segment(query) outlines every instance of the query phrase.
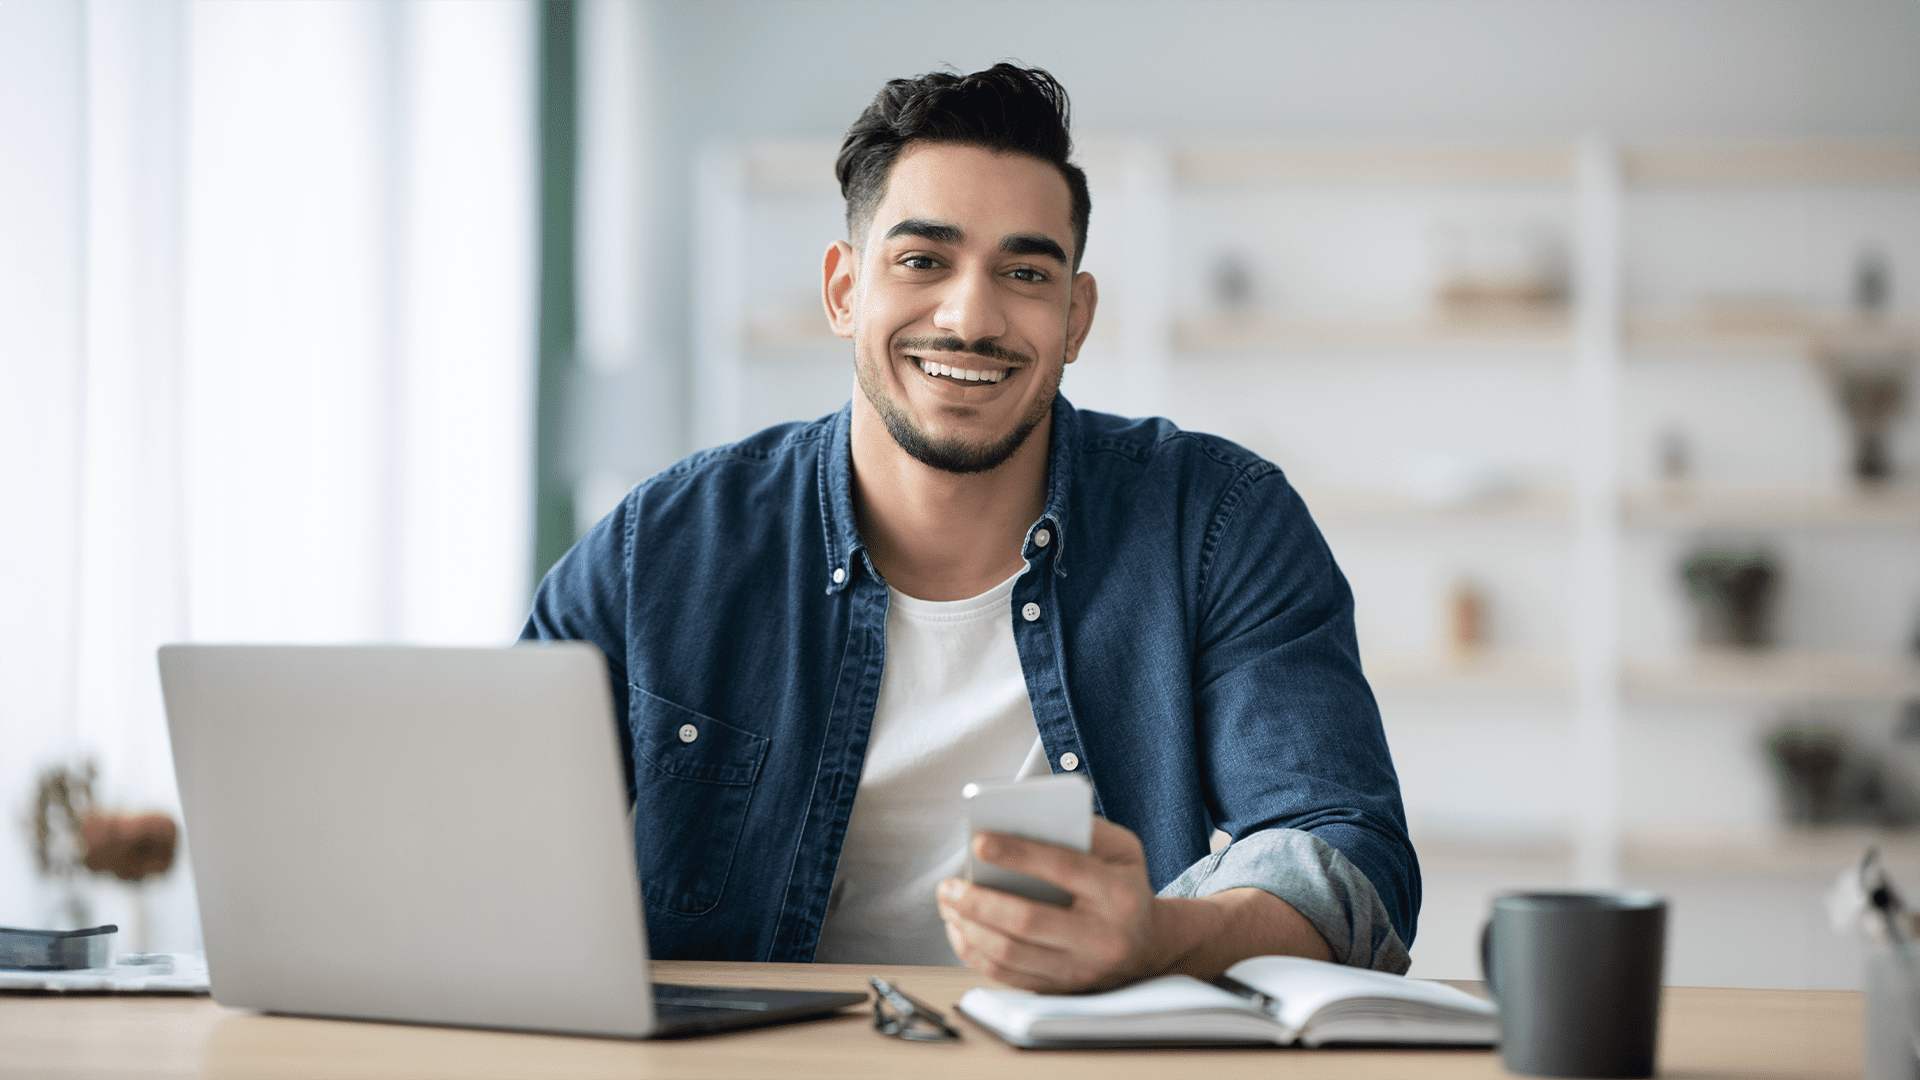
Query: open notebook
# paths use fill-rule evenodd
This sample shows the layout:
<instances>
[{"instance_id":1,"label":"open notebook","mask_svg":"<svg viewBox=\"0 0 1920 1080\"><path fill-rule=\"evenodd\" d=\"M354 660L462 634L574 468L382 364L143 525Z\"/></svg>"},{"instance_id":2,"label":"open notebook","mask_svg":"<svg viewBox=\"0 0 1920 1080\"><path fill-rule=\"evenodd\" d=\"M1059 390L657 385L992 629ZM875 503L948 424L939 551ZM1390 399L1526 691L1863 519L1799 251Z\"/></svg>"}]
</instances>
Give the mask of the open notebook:
<instances>
[{"instance_id":1,"label":"open notebook","mask_svg":"<svg viewBox=\"0 0 1920 1080\"><path fill-rule=\"evenodd\" d=\"M1047 995L1015 990L975 988L959 1002L960 1012L1015 1046L1038 1049L1158 1045L1165 1046L1271 1044L1315 1047L1328 1044L1410 1044L1491 1045L1498 1040L1497 1010L1492 1003L1443 984L1294 957L1259 957L1237 963L1213 985L1185 975L1164 976L1114 991L1084 995Z\"/></svg>"}]
</instances>

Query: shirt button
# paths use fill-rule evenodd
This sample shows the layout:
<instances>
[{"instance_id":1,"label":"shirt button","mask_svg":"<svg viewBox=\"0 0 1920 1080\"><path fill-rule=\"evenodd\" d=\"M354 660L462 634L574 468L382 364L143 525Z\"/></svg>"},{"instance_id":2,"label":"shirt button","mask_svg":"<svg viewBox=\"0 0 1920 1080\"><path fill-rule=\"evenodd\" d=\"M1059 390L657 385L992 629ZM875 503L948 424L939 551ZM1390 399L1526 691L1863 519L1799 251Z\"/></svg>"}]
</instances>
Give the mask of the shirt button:
<instances>
[{"instance_id":1,"label":"shirt button","mask_svg":"<svg viewBox=\"0 0 1920 1080\"><path fill-rule=\"evenodd\" d=\"M1061 755L1059 763L1063 771L1070 772L1076 771L1081 761L1076 754L1072 752L1066 752Z\"/></svg>"},{"instance_id":2,"label":"shirt button","mask_svg":"<svg viewBox=\"0 0 1920 1080\"><path fill-rule=\"evenodd\" d=\"M1025 620L1029 622L1033 622L1038 620L1040 616L1040 608L1037 603L1029 602L1022 609L1022 614Z\"/></svg>"},{"instance_id":3,"label":"shirt button","mask_svg":"<svg viewBox=\"0 0 1920 1080\"><path fill-rule=\"evenodd\" d=\"M686 743L692 743L698 736L698 730L696 726L690 723L681 725L678 731L678 736L681 742Z\"/></svg>"},{"instance_id":4,"label":"shirt button","mask_svg":"<svg viewBox=\"0 0 1920 1080\"><path fill-rule=\"evenodd\" d=\"M844 582L846 578L846 572L844 568L835 568L832 573L832 579L835 584L839 584Z\"/></svg>"},{"instance_id":5,"label":"shirt button","mask_svg":"<svg viewBox=\"0 0 1920 1080\"><path fill-rule=\"evenodd\" d=\"M1051 536L1049 530L1043 528L1037 531L1034 537L1034 541L1037 546L1043 548L1049 545L1051 540Z\"/></svg>"}]
</instances>

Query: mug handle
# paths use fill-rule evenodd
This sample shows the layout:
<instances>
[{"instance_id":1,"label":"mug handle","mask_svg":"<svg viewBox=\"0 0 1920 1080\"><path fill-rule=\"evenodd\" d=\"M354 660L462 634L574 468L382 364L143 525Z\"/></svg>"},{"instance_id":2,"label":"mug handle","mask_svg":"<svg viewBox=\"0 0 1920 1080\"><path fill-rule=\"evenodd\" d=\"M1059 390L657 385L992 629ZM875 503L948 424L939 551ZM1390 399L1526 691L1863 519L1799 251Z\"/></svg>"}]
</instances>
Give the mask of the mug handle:
<instances>
[{"instance_id":1,"label":"mug handle","mask_svg":"<svg viewBox=\"0 0 1920 1080\"><path fill-rule=\"evenodd\" d=\"M1484 979L1490 995L1497 1003L1498 991L1494 981L1494 971L1492 963L1492 940L1493 924L1490 918L1484 925L1480 937L1480 950Z\"/></svg>"}]
</instances>

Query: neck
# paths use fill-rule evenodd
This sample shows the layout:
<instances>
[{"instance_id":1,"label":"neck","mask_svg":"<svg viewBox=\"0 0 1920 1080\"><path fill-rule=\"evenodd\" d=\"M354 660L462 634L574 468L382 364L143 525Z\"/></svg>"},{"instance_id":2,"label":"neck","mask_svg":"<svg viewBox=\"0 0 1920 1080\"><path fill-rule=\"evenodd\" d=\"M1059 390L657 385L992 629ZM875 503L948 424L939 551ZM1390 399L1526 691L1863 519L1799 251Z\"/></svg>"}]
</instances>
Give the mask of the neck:
<instances>
[{"instance_id":1,"label":"neck","mask_svg":"<svg viewBox=\"0 0 1920 1080\"><path fill-rule=\"evenodd\" d=\"M859 388L853 394L851 445L854 508L858 528L876 568L891 586L914 598L939 601L963 599L981 594L1014 574L1024 565L1022 547L1027 529L1044 512L1051 416L1045 417L1008 461L985 473L957 474L933 468L911 457L897 444Z\"/></svg>"}]
</instances>

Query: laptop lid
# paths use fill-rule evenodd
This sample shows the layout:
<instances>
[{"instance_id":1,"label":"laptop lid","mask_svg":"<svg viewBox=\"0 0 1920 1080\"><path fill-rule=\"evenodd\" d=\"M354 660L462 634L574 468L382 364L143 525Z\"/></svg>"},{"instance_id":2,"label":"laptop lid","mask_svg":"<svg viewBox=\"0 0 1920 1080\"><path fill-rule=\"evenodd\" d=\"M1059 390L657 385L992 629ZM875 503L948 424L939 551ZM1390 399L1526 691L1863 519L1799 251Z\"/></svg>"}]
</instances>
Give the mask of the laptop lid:
<instances>
[{"instance_id":1,"label":"laptop lid","mask_svg":"<svg viewBox=\"0 0 1920 1080\"><path fill-rule=\"evenodd\" d=\"M160 648L159 664L215 999L223 1005L300 1014L640 1037L655 1027L644 927L604 660L591 644L555 643L494 649L452 648L173 645Z\"/></svg>"}]
</instances>

